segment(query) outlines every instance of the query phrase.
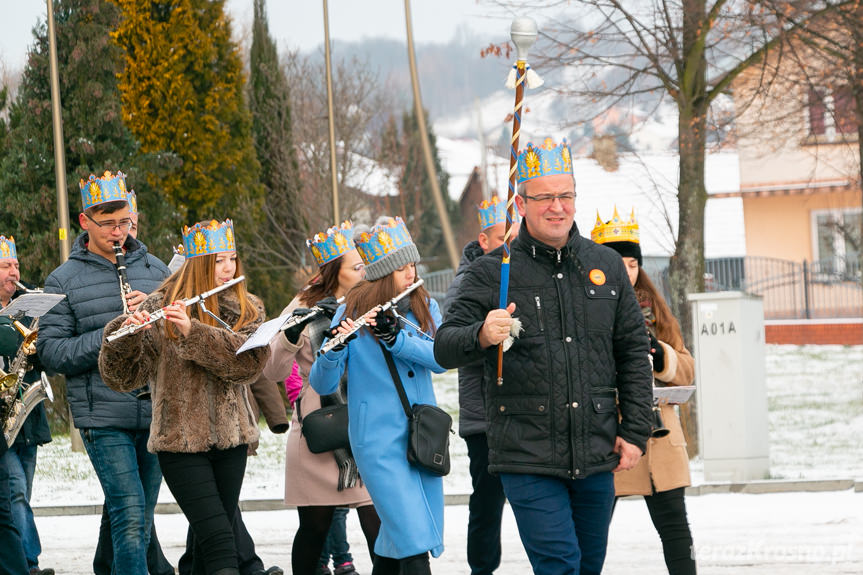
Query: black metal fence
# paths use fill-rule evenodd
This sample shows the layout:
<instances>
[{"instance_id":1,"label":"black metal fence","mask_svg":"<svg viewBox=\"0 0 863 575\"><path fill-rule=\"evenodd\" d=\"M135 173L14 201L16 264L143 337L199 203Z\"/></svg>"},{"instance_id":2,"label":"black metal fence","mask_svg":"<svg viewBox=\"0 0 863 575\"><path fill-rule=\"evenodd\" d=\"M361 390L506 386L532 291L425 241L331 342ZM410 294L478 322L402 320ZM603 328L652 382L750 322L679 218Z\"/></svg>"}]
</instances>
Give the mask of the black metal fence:
<instances>
[{"instance_id":1,"label":"black metal fence","mask_svg":"<svg viewBox=\"0 0 863 575\"><path fill-rule=\"evenodd\" d=\"M863 284L859 262L856 258L837 258L812 262L797 262L775 258L750 256L746 257L709 259L705 261L705 287L707 291L741 291L762 296L765 319L823 319L830 318L863 317ZM454 276L453 271L449 269L423 275L426 289L441 303L448 287ZM650 274L657 286L667 286L667 268L652 270Z\"/></svg>"}]
</instances>

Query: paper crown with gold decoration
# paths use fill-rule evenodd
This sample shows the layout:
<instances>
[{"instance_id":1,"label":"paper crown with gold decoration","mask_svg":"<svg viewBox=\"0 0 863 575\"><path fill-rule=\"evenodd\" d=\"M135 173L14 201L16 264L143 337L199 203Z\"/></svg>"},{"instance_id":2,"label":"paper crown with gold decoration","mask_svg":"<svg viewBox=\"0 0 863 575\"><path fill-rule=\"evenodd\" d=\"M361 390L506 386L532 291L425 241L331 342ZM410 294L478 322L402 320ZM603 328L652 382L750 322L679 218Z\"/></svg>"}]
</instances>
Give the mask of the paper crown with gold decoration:
<instances>
[{"instance_id":1,"label":"paper crown with gold decoration","mask_svg":"<svg viewBox=\"0 0 863 575\"><path fill-rule=\"evenodd\" d=\"M365 280L372 281L379 279L410 263L417 263L421 260L419 253L401 217L387 218L385 223L374 225L369 232L365 232L354 238L355 245L365 265Z\"/></svg>"},{"instance_id":2,"label":"paper crown with gold decoration","mask_svg":"<svg viewBox=\"0 0 863 575\"><path fill-rule=\"evenodd\" d=\"M565 140L556 146L551 138L547 138L540 147L536 147L531 143L519 154L517 163L518 183L525 182L539 177L562 174L572 175L573 171L571 153L568 145Z\"/></svg>"},{"instance_id":3,"label":"paper crown with gold decoration","mask_svg":"<svg viewBox=\"0 0 863 575\"><path fill-rule=\"evenodd\" d=\"M339 226L332 226L325 232L315 234L312 238L307 240L306 243L319 268L320 267L340 257L351 250L355 248L353 240L353 228L351 220L346 220Z\"/></svg>"},{"instance_id":4,"label":"paper crown with gold decoration","mask_svg":"<svg viewBox=\"0 0 863 575\"><path fill-rule=\"evenodd\" d=\"M478 217L481 231L494 225L506 222L506 202L495 195L489 200L483 200L478 207ZM514 223L520 222L520 217L516 209L514 212L515 216Z\"/></svg>"},{"instance_id":5,"label":"paper crown with gold decoration","mask_svg":"<svg viewBox=\"0 0 863 575\"><path fill-rule=\"evenodd\" d=\"M182 233L184 255L187 259L199 256L224 252L236 251L233 223L229 218L222 222L214 220L204 224L198 223L191 227L185 225Z\"/></svg>"},{"instance_id":6,"label":"paper crown with gold decoration","mask_svg":"<svg viewBox=\"0 0 863 575\"><path fill-rule=\"evenodd\" d=\"M127 197L130 207L130 215L134 214L138 214L137 199L136 194L134 190L129 190Z\"/></svg>"},{"instance_id":7,"label":"paper crown with gold decoration","mask_svg":"<svg viewBox=\"0 0 863 575\"><path fill-rule=\"evenodd\" d=\"M12 236L6 237L0 234L0 259L13 259L17 260L17 252L14 237Z\"/></svg>"},{"instance_id":8,"label":"paper crown with gold decoration","mask_svg":"<svg viewBox=\"0 0 863 575\"><path fill-rule=\"evenodd\" d=\"M115 175L109 171L105 171L103 175L99 177L91 174L87 180L80 180L80 189L82 197L82 211L92 207L109 202L118 201L128 201L128 198L125 181L125 174L119 171Z\"/></svg>"},{"instance_id":9,"label":"paper crown with gold decoration","mask_svg":"<svg viewBox=\"0 0 863 575\"><path fill-rule=\"evenodd\" d=\"M607 222L603 223L598 211L596 223L591 233L591 240L599 244L603 244L614 249L623 256L636 258L642 266L642 256L640 246L639 226L633 208L628 219L624 221L619 215L617 208L615 205L612 219Z\"/></svg>"}]
</instances>

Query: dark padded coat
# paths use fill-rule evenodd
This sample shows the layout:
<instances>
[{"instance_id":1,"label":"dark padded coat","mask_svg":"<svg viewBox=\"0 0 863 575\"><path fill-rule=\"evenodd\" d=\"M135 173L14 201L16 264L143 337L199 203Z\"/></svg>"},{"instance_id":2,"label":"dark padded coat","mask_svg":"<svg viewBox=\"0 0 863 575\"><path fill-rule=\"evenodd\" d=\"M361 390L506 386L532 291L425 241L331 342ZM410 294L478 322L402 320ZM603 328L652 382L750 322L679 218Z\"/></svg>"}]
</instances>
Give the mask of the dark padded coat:
<instances>
[{"instance_id":1,"label":"dark padded coat","mask_svg":"<svg viewBox=\"0 0 863 575\"><path fill-rule=\"evenodd\" d=\"M508 301L517 303L515 314L521 320L524 330L504 357L503 386L496 385L497 346L484 350L479 346L478 333L488 312L498 307L501 247L471 264L435 340L435 358L443 367L459 367L481 358L485 359L485 405L488 422L490 472L527 473L569 478L581 478L617 467L619 458L613 451L616 435L644 450L649 431L652 400L651 369L648 357L648 340L641 313L620 256L613 250L580 237L574 223L567 244L559 251L533 239L525 221L513 244Z\"/></svg>"},{"instance_id":2,"label":"dark padded coat","mask_svg":"<svg viewBox=\"0 0 863 575\"><path fill-rule=\"evenodd\" d=\"M485 433L487 425L484 410L484 405L482 385L484 366L482 359L458 369L459 395L459 419L458 432L461 437ZM443 307L444 321L446 321L450 305L455 299L465 273L472 262L485 254L478 241L474 239L464 247L461 261L455 276L447 290Z\"/></svg>"},{"instance_id":3,"label":"dark padded coat","mask_svg":"<svg viewBox=\"0 0 863 575\"><path fill-rule=\"evenodd\" d=\"M69 259L50 274L45 281L45 293L64 293L67 297L41 318L37 349L40 360L45 367L66 376L67 394L75 426L79 428L110 427L125 429L148 429L151 421L151 401L139 401L130 393L122 393L109 389L102 380L98 367L98 360L105 324L123 313L121 294L116 268L113 263L87 249L88 233L76 237ZM148 293L154 291L169 274L168 268L157 258L149 254L145 245L128 235L125 245L127 274L132 289Z\"/></svg>"}]
</instances>

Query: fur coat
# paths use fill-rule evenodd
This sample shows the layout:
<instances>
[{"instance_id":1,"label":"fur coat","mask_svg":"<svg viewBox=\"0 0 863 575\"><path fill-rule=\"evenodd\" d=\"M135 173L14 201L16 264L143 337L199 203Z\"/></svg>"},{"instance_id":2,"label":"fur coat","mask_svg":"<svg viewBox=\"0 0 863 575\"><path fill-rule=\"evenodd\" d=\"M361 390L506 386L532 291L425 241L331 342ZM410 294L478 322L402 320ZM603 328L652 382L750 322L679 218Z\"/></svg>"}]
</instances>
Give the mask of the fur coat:
<instances>
[{"instance_id":1,"label":"fur coat","mask_svg":"<svg viewBox=\"0 0 863 575\"><path fill-rule=\"evenodd\" d=\"M237 333L204 324L193 318L190 335L172 340L165 335L164 321L157 322L152 328L109 342L104 340L99 356L99 367L104 380L113 390L128 391L150 384L153 410L148 449L152 452L198 453L213 449L226 449L255 442L260 434L249 401L249 385L257 380L268 358L270 348L263 346L235 356L235 351L257 328L265 318L264 306L258 298L249 294L258 312L258 319L246 325ZM230 289L217 294L221 318L231 326L239 316L240 306L234 290ZM162 288L149 296L140 309L152 312L162 307L165 294ZM127 316L120 316L109 322L103 333L110 334L121 326Z\"/></svg>"}]
</instances>

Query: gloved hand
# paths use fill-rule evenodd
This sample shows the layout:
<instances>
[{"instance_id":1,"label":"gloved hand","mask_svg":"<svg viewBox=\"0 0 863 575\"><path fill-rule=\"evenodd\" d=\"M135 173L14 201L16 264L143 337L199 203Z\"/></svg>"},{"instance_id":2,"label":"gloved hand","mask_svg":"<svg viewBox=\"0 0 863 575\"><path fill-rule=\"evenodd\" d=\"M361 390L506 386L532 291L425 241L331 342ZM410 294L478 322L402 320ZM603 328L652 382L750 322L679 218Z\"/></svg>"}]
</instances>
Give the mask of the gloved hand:
<instances>
[{"instance_id":1,"label":"gloved hand","mask_svg":"<svg viewBox=\"0 0 863 575\"><path fill-rule=\"evenodd\" d=\"M315 315L310 316L312 310L305 308L295 308L291 316L302 318L295 324L283 332L286 339L292 344L296 345L306 325L316 317Z\"/></svg>"},{"instance_id":2,"label":"gloved hand","mask_svg":"<svg viewBox=\"0 0 863 575\"><path fill-rule=\"evenodd\" d=\"M321 313L329 319L332 320L339 305L335 297L333 296L329 296L324 298L314 305L322 309Z\"/></svg>"},{"instance_id":3,"label":"gloved hand","mask_svg":"<svg viewBox=\"0 0 863 575\"><path fill-rule=\"evenodd\" d=\"M356 331L350 335L342 342L334 346L330 351L340 351L346 348L347 344L358 336ZM330 337L332 338L338 336L338 325L330 330Z\"/></svg>"},{"instance_id":4,"label":"gloved hand","mask_svg":"<svg viewBox=\"0 0 863 575\"><path fill-rule=\"evenodd\" d=\"M400 327L398 320L395 316L387 312L379 311L375 316L375 324L372 328L373 334L381 341L390 347L395 343Z\"/></svg>"},{"instance_id":5,"label":"gloved hand","mask_svg":"<svg viewBox=\"0 0 863 575\"><path fill-rule=\"evenodd\" d=\"M648 332L650 343L650 353L653 357L653 368L655 372L662 372L665 366L664 361L665 352L663 347L652 333Z\"/></svg>"}]
</instances>

